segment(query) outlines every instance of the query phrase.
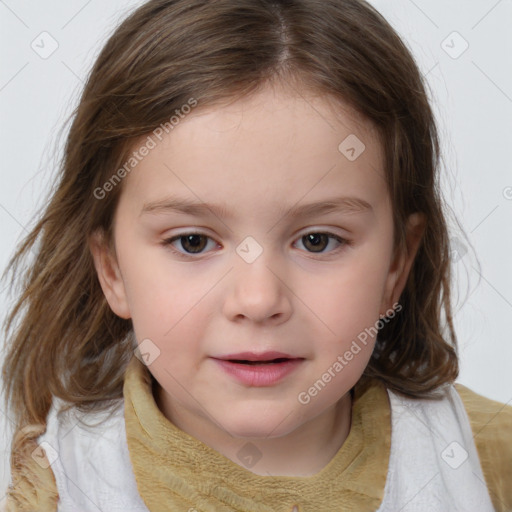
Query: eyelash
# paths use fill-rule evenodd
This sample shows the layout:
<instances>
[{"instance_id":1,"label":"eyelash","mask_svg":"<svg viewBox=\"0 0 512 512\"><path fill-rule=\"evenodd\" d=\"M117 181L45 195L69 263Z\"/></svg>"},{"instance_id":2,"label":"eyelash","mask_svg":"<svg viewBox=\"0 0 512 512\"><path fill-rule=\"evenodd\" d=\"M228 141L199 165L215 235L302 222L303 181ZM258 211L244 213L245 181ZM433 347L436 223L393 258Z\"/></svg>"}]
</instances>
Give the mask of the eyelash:
<instances>
[{"instance_id":1,"label":"eyelash","mask_svg":"<svg viewBox=\"0 0 512 512\"><path fill-rule=\"evenodd\" d=\"M203 252L195 253L182 252L174 248L172 244L186 236L195 235L205 237L210 240L214 240L204 233L198 232L186 232L161 241L162 245L171 250L179 256L185 259L197 259L206 253ZM330 239L334 239L340 244L337 248L326 253L324 252L316 252L306 251L312 255L336 255L346 247L351 245L351 241L333 233L322 231L310 231L301 235L298 239L299 240L308 235L314 234L325 235Z\"/></svg>"}]
</instances>

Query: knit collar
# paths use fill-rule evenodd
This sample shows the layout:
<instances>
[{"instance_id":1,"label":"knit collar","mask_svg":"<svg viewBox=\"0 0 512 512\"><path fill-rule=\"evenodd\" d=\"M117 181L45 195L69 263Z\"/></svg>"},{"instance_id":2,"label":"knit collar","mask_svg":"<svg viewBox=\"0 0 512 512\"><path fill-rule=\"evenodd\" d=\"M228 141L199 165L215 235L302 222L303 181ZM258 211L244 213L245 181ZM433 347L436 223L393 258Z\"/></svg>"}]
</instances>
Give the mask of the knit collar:
<instances>
[{"instance_id":1,"label":"knit collar","mask_svg":"<svg viewBox=\"0 0 512 512\"><path fill-rule=\"evenodd\" d=\"M383 498L391 445L391 412L387 392L383 384L375 380L356 384L354 392L351 429L343 445L327 465L315 475L305 477L265 476L254 474L180 429L166 418L156 404L152 391L152 377L147 367L134 356L126 369L124 388L126 433L129 452L139 492L150 512L165 510L177 510L203 512L314 512L328 510L377 510Z\"/></svg>"}]
</instances>

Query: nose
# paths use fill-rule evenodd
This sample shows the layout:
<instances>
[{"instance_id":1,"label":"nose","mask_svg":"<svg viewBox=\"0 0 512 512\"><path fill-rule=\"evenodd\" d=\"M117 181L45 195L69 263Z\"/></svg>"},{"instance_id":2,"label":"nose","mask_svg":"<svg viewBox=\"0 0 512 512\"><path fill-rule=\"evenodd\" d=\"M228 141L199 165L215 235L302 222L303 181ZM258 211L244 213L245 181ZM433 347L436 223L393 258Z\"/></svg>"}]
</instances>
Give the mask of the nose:
<instances>
[{"instance_id":1,"label":"nose","mask_svg":"<svg viewBox=\"0 0 512 512\"><path fill-rule=\"evenodd\" d=\"M229 290L224 302L224 313L231 321L238 321L249 320L253 322L268 325L272 324L276 325L285 322L290 318L292 311L290 284L286 282L286 277L283 272L278 270L275 264L271 265L265 251L254 262L248 263L237 255L233 271L230 274Z\"/></svg>"}]
</instances>

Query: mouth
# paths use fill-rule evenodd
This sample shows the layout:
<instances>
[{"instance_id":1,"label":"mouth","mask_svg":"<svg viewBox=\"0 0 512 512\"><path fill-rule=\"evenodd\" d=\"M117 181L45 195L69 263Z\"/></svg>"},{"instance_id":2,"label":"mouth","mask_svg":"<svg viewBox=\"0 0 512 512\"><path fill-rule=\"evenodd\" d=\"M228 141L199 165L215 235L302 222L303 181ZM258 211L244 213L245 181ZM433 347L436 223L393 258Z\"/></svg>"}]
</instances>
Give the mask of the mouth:
<instances>
[{"instance_id":1,"label":"mouth","mask_svg":"<svg viewBox=\"0 0 512 512\"><path fill-rule=\"evenodd\" d=\"M226 361L234 363L250 365L265 365L278 364L284 362L290 361L299 358L275 358L277 359L269 360L250 360L230 359L226 360Z\"/></svg>"},{"instance_id":2,"label":"mouth","mask_svg":"<svg viewBox=\"0 0 512 512\"><path fill-rule=\"evenodd\" d=\"M277 384L300 367L305 359L302 357L293 357L286 354L271 352L261 354L247 353L240 354L234 354L227 356L213 358L222 370L232 378L246 386L259 387L273 386Z\"/></svg>"},{"instance_id":3,"label":"mouth","mask_svg":"<svg viewBox=\"0 0 512 512\"><path fill-rule=\"evenodd\" d=\"M301 357L297 357L291 354L275 351L267 351L258 353L250 351L245 351L245 352L226 354L226 355L213 356L214 359L235 363L251 365L270 364L276 364L299 359L304 359Z\"/></svg>"}]
</instances>

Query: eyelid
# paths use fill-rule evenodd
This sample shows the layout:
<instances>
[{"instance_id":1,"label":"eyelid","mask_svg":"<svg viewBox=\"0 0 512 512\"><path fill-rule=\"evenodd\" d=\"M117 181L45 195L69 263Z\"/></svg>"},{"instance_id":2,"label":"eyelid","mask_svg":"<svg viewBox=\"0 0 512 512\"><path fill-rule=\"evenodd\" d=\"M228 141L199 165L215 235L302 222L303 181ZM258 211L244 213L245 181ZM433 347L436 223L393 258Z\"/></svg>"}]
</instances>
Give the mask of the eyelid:
<instances>
[{"instance_id":1,"label":"eyelid","mask_svg":"<svg viewBox=\"0 0 512 512\"><path fill-rule=\"evenodd\" d=\"M329 239L335 239L340 245L336 248L327 252L318 252L318 253L300 250L308 255L314 257L317 255L324 258L335 255L348 246L352 245L352 240L328 230L328 228L318 228L314 227L305 228L306 231L299 231L294 238L294 242L309 234L322 234L327 235ZM166 238L161 242L163 246L168 248L178 255L188 259L197 259L207 257L212 251L193 253L186 253L174 248L172 243L187 235L195 235L202 236L220 245L214 238L201 230L197 229L198 230L191 230L176 234Z\"/></svg>"},{"instance_id":2,"label":"eyelid","mask_svg":"<svg viewBox=\"0 0 512 512\"><path fill-rule=\"evenodd\" d=\"M178 240L183 237L190 235L197 235L202 236L214 242L218 245L220 245L215 239L204 232L198 230L194 231L188 231L167 237L160 243L164 246L169 249L179 256L188 259L198 259L202 257L206 257L211 251L206 252L194 253L189 253L183 252L173 247L173 242Z\"/></svg>"}]
</instances>

